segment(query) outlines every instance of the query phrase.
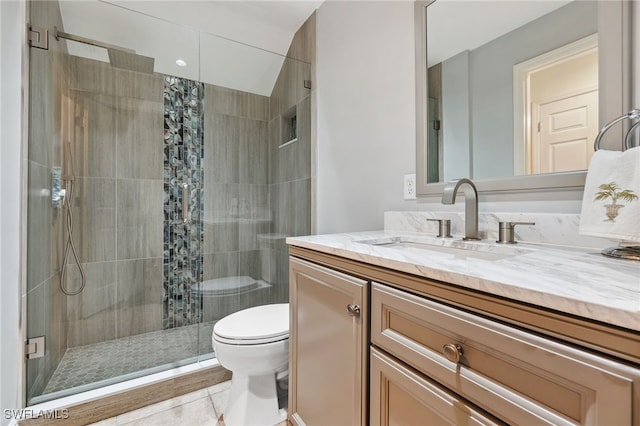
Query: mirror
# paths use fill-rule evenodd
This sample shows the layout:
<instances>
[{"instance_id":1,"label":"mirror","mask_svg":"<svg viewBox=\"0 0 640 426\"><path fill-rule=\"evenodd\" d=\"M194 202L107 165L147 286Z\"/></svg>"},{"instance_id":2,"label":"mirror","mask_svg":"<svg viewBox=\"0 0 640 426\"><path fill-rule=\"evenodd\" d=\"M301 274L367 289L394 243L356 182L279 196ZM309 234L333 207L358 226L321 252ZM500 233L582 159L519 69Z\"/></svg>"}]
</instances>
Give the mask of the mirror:
<instances>
[{"instance_id":1,"label":"mirror","mask_svg":"<svg viewBox=\"0 0 640 426\"><path fill-rule=\"evenodd\" d=\"M630 88L630 29L628 1L459 1L437 0L416 3L416 29L417 195L441 194L442 182L459 177L472 177L482 192L581 187L584 183L585 170L593 151L593 140L602 125L630 109L630 100L625 98L624 88ZM622 136L622 131L609 140L609 149L620 149ZM546 124L555 123L564 128L558 133ZM578 123L591 123L577 133ZM565 140L551 139L561 133Z\"/></svg>"}]
</instances>

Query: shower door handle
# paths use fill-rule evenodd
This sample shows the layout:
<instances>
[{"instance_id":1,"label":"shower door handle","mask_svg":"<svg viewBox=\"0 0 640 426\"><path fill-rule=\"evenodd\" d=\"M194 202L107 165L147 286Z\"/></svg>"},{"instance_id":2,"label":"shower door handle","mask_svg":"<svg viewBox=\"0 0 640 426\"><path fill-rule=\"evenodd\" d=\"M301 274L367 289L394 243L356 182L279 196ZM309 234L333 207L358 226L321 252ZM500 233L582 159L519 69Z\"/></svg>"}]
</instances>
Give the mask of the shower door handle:
<instances>
[{"instance_id":1,"label":"shower door handle","mask_svg":"<svg viewBox=\"0 0 640 426\"><path fill-rule=\"evenodd\" d=\"M182 186L182 219L184 224L188 224L190 223L189 214L189 188L187 183L183 183Z\"/></svg>"}]
</instances>

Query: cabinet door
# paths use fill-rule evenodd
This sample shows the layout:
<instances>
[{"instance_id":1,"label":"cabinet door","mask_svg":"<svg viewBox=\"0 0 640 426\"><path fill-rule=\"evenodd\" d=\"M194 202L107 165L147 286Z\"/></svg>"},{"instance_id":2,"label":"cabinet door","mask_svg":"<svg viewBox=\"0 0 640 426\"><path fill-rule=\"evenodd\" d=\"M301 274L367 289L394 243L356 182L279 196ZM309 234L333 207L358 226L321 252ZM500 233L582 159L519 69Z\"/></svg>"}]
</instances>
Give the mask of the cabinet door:
<instances>
[{"instance_id":1,"label":"cabinet door","mask_svg":"<svg viewBox=\"0 0 640 426\"><path fill-rule=\"evenodd\" d=\"M453 425L496 425L503 424L488 414L483 412L458 396L402 365L375 348L371 348L371 368L370 415L371 425L392 426Z\"/></svg>"},{"instance_id":2,"label":"cabinet door","mask_svg":"<svg viewBox=\"0 0 640 426\"><path fill-rule=\"evenodd\" d=\"M290 350L289 420L295 424L304 425L364 425L366 421L366 387L367 361L367 342L365 335L368 325L367 287L369 282L291 257L290 262L290 301L291 305Z\"/></svg>"}]
</instances>

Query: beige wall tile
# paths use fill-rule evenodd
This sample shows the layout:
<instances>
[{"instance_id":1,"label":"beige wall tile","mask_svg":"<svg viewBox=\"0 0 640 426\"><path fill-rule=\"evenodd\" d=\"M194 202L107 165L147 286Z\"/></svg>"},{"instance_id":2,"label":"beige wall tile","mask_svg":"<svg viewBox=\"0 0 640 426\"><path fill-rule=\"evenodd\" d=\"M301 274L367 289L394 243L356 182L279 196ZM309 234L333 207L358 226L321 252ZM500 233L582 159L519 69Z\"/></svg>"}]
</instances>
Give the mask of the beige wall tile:
<instances>
[{"instance_id":1,"label":"beige wall tile","mask_svg":"<svg viewBox=\"0 0 640 426\"><path fill-rule=\"evenodd\" d=\"M72 89L100 94L113 96L115 93L115 77L111 68L108 64L97 61L76 56L71 56L70 61L70 85Z\"/></svg>"},{"instance_id":2,"label":"beige wall tile","mask_svg":"<svg viewBox=\"0 0 640 426\"><path fill-rule=\"evenodd\" d=\"M162 330L162 302L163 262L161 257L153 259L121 260L117 262L117 337L120 338L153 331Z\"/></svg>"},{"instance_id":3,"label":"beige wall tile","mask_svg":"<svg viewBox=\"0 0 640 426\"><path fill-rule=\"evenodd\" d=\"M117 184L117 258L121 260L159 257L163 256L163 180L130 180L118 179Z\"/></svg>"},{"instance_id":4,"label":"beige wall tile","mask_svg":"<svg viewBox=\"0 0 640 426\"><path fill-rule=\"evenodd\" d=\"M115 120L117 105L117 99L113 97L89 92L72 91L71 96L71 105L72 125L70 145L73 164L67 152L63 168L65 174L80 177L115 177ZM69 146L65 140L65 153Z\"/></svg>"},{"instance_id":5,"label":"beige wall tile","mask_svg":"<svg viewBox=\"0 0 640 426\"><path fill-rule=\"evenodd\" d=\"M76 246L80 261L84 263L114 260L116 255L116 180L99 178L76 178L73 182L74 187L73 198L73 240ZM67 262L71 264L76 262L71 251ZM68 237L68 233L65 226L65 242ZM62 214L67 214L65 209Z\"/></svg>"},{"instance_id":6,"label":"beige wall tile","mask_svg":"<svg viewBox=\"0 0 640 426\"><path fill-rule=\"evenodd\" d=\"M159 102L127 98L120 98L117 103L116 120L116 157L117 177L122 178L153 179L163 179L163 104Z\"/></svg>"},{"instance_id":7,"label":"beige wall tile","mask_svg":"<svg viewBox=\"0 0 640 426\"><path fill-rule=\"evenodd\" d=\"M79 295L69 297L67 302L68 334L68 347L81 346L113 339L116 337L115 329L116 317L116 262L97 262L93 263L83 264L86 280L85 288ZM71 289L78 289L81 284L81 275L77 267L70 265L67 272L66 286Z\"/></svg>"},{"instance_id":8,"label":"beige wall tile","mask_svg":"<svg viewBox=\"0 0 640 426\"><path fill-rule=\"evenodd\" d=\"M207 114L221 114L254 119L259 120L267 120L269 116L269 97L262 96L214 85L205 84L205 110Z\"/></svg>"}]
</instances>

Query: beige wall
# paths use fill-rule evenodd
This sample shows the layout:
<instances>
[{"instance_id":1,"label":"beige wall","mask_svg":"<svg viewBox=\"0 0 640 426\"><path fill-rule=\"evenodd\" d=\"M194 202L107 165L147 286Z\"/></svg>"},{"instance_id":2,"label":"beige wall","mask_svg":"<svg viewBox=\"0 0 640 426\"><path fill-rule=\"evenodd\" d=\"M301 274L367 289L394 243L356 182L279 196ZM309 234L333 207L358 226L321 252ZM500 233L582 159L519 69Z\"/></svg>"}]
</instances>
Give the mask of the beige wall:
<instances>
[{"instance_id":1,"label":"beige wall","mask_svg":"<svg viewBox=\"0 0 640 426\"><path fill-rule=\"evenodd\" d=\"M413 1L389 1L363 2L353 1L335 2L329 1L322 4L317 13L317 176L316 185L317 203L316 212L318 233L344 232L382 228L383 212L387 210L411 210L416 208L416 202L403 200L403 174L415 172L415 110Z\"/></svg>"}]
</instances>

